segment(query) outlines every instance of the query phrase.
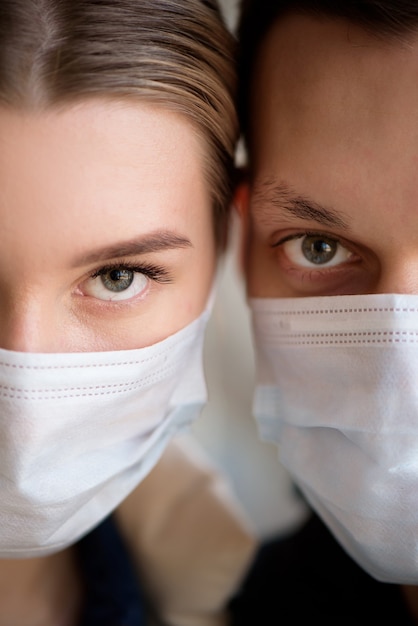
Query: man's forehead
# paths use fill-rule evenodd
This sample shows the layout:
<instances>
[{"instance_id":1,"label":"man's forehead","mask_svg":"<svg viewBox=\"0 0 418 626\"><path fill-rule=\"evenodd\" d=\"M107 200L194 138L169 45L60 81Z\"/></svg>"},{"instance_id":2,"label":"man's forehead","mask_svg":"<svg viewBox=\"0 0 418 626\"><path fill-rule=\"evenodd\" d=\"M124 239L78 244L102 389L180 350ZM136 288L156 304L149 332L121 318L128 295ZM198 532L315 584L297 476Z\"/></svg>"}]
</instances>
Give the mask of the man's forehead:
<instances>
[{"instance_id":1,"label":"man's forehead","mask_svg":"<svg viewBox=\"0 0 418 626\"><path fill-rule=\"evenodd\" d=\"M280 81L281 89L277 92L286 98L286 92L305 91L315 97L316 93L326 92L337 87L349 90L349 82L352 74L360 81L362 77L369 82L374 70L380 71L383 63L387 72L398 71L399 65L415 63L418 67L418 35L415 44L391 40L386 41L368 33L362 28L341 19L323 18L301 15L287 15L275 23L268 32L260 48L253 78L256 85L260 86L264 81L271 90L272 82Z\"/></svg>"},{"instance_id":2,"label":"man's forehead","mask_svg":"<svg viewBox=\"0 0 418 626\"><path fill-rule=\"evenodd\" d=\"M251 99L251 124L254 143L260 134L272 145L288 142L290 138L307 145L320 134L321 141L332 144L336 139L352 142L356 136L380 142L380 137L390 126L397 127L401 109L403 117L415 119L418 108L418 37L412 42L384 41L342 20L313 18L308 16L292 15L280 20L272 27L260 52L255 69ZM274 120L274 133L270 126Z\"/></svg>"}]
</instances>

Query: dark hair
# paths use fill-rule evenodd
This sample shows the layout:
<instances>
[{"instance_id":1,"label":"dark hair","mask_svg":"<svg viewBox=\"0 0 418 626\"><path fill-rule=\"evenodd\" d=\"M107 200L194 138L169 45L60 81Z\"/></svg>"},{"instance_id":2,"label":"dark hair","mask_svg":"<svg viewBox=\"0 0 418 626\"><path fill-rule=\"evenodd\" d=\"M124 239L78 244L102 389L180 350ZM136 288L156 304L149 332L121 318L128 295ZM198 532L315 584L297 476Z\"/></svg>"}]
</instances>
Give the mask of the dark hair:
<instances>
[{"instance_id":1,"label":"dark hair","mask_svg":"<svg viewBox=\"0 0 418 626\"><path fill-rule=\"evenodd\" d=\"M26 109L42 109L64 105L81 99L98 97L123 98L154 103L180 113L191 122L207 148L205 166L209 189L213 201L215 230L219 242L224 234L233 185L234 158L238 127L235 105L236 74L235 67L235 40L224 23L216 0L0 0L0 105Z\"/></svg>"},{"instance_id":2,"label":"dark hair","mask_svg":"<svg viewBox=\"0 0 418 626\"><path fill-rule=\"evenodd\" d=\"M249 92L254 64L260 45L272 24L285 15L291 13L305 14L318 17L341 18L358 25L378 37L391 38L404 38L416 30L418 26L418 0L241 0L239 20L237 30L239 49L238 71L239 79L238 108L242 131L246 135L248 124L248 114Z\"/></svg>"}]
</instances>

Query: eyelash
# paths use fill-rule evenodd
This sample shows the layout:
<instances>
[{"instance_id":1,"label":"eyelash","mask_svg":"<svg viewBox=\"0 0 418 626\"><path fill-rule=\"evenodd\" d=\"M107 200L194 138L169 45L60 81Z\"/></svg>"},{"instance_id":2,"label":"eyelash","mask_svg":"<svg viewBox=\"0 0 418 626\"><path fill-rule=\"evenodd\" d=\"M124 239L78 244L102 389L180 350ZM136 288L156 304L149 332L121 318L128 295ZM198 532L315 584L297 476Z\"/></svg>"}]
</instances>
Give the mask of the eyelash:
<instances>
[{"instance_id":1,"label":"eyelash","mask_svg":"<svg viewBox=\"0 0 418 626\"><path fill-rule=\"evenodd\" d=\"M170 283L172 279L168 271L164 268L160 266L146 263L138 265L127 262L120 262L107 265L100 268L89 276L93 279L106 274L114 270L126 270L145 275L149 279L159 283Z\"/></svg>"},{"instance_id":2,"label":"eyelash","mask_svg":"<svg viewBox=\"0 0 418 626\"><path fill-rule=\"evenodd\" d=\"M295 233L286 236L281 239L273 244L272 245L273 248L279 247L281 245L289 241L296 239L300 239L304 237L312 237L321 238L321 237L332 240L341 245L347 248L347 245L343 243L340 239L336 237L322 232L312 231L303 231L301 232Z\"/></svg>"}]
</instances>

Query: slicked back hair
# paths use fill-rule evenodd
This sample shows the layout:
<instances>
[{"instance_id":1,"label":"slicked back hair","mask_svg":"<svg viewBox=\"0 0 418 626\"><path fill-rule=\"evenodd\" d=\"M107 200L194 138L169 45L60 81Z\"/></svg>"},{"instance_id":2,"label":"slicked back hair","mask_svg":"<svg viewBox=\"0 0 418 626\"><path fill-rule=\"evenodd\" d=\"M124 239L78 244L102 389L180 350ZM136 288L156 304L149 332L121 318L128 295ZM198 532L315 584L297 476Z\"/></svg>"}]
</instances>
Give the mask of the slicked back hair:
<instances>
[{"instance_id":1,"label":"slicked back hair","mask_svg":"<svg viewBox=\"0 0 418 626\"><path fill-rule=\"evenodd\" d=\"M27 110L40 110L67 105L82 99L98 97L147 101L177 112L189 119L207 147L206 174L213 201L215 230L218 240L222 237L232 191L233 161L238 129L235 106L236 75L235 66L235 41L222 20L216 0L0 0L0 105Z\"/></svg>"}]
</instances>

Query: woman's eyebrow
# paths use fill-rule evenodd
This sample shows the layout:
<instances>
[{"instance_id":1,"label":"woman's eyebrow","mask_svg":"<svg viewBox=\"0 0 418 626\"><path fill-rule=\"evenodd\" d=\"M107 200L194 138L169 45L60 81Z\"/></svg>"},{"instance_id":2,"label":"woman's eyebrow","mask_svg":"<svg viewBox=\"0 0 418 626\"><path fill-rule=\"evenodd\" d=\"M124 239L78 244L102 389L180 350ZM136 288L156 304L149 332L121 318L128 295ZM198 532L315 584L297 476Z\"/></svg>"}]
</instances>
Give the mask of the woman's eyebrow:
<instances>
[{"instance_id":1,"label":"woman's eyebrow","mask_svg":"<svg viewBox=\"0 0 418 626\"><path fill-rule=\"evenodd\" d=\"M109 259L116 258L139 255L168 249L192 247L191 241L187 238L181 236L169 231L156 231L158 232L149 233L134 239L120 242L91 251L76 258L73 263L73 267L79 267L95 263L108 261Z\"/></svg>"},{"instance_id":2,"label":"woman's eyebrow","mask_svg":"<svg viewBox=\"0 0 418 626\"><path fill-rule=\"evenodd\" d=\"M283 219L283 212L286 212L289 216L304 220L315 221L325 226L347 229L349 228L348 224L344 219L341 214L333 209L327 208L305 196L295 193L287 184L274 182L270 180L266 180L261 183L257 183L254 188L252 200L252 204L256 207L257 213L262 213L262 221L272 220L277 219L277 207L281 210L280 218Z\"/></svg>"}]
</instances>

